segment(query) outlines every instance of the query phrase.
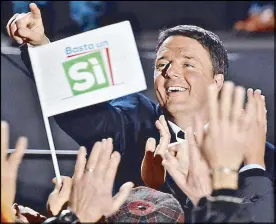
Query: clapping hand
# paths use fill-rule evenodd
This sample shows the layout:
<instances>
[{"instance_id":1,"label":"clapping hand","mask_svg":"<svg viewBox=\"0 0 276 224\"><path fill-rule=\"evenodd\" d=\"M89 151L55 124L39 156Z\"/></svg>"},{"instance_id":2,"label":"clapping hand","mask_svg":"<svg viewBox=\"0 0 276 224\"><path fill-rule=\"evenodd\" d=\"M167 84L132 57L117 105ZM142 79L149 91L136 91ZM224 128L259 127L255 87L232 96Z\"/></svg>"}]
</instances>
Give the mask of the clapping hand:
<instances>
[{"instance_id":1,"label":"clapping hand","mask_svg":"<svg viewBox=\"0 0 276 224\"><path fill-rule=\"evenodd\" d=\"M134 183L129 182L125 183L114 197L112 197L112 190L118 166L121 158L119 153L115 151L112 154L113 148L112 139L108 139L104 139L100 142L95 143L87 163L86 162L86 148L81 147L77 157L77 161L75 167L75 172L73 178L72 190L69 202L69 209L73 211L77 215L81 222L96 222L103 216L107 217L116 212L125 201L130 193Z\"/></svg>"},{"instance_id":2,"label":"clapping hand","mask_svg":"<svg viewBox=\"0 0 276 224\"><path fill-rule=\"evenodd\" d=\"M192 127L187 128L186 133L187 138L176 151L176 156L174 156L168 151L165 152L165 158L162 163L180 189L190 198L194 205L198 205L197 204L200 198L208 195L212 192L211 181L208 165L202 156L199 148L204 130L203 129L203 125L197 125L197 128L195 128L197 139L195 136Z\"/></svg>"}]
</instances>

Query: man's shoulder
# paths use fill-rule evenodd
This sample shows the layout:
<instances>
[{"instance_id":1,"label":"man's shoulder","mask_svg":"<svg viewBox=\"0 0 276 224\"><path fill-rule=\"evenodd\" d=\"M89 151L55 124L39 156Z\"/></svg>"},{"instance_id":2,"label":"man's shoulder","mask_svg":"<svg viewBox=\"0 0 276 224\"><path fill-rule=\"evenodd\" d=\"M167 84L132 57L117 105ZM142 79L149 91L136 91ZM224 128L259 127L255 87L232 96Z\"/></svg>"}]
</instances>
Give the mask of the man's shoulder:
<instances>
[{"instance_id":1,"label":"man's shoulder","mask_svg":"<svg viewBox=\"0 0 276 224\"><path fill-rule=\"evenodd\" d=\"M133 94L132 94L115 99L110 102L111 105L115 107L119 108L125 111L128 110L137 110L141 112L142 111L149 111L160 114L160 109L159 105L152 100L148 98L148 97L141 93L135 93Z\"/></svg>"}]
</instances>

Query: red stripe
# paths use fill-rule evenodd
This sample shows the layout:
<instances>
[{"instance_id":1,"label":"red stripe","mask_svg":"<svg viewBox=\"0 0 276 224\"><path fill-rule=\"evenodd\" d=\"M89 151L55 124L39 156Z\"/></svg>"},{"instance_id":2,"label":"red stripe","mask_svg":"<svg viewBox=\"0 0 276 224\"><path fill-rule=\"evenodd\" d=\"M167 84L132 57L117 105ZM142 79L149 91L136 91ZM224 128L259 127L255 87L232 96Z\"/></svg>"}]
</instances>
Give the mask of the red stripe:
<instances>
[{"instance_id":1,"label":"red stripe","mask_svg":"<svg viewBox=\"0 0 276 224\"><path fill-rule=\"evenodd\" d=\"M80 55L91 52L92 51L94 51L92 50L90 51L88 51L76 54L67 56L68 58Z\"/></svg>"},{"instance_id":2,"label":"red stripe","mask_svg":"<svg viewBox=\"0 0 276 224\"><path fill-rule=\"evenodd\" d=\"M114 81L113 76L111 65L110 59L109 50L107 47L106 50L108 61L110 71L112 83L112 85L114 85Z\"/></svg>"}]
</instances>

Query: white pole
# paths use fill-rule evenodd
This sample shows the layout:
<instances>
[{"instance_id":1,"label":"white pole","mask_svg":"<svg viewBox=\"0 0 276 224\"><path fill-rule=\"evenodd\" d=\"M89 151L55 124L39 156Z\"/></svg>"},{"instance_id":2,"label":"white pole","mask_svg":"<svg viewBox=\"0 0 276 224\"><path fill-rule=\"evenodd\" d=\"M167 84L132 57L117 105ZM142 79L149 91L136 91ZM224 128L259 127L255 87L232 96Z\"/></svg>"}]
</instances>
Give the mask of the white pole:
<instances>
[{"instance_id":1,"label":"white pole","mask_svg":"<svg viewBox=\"0 0 276 224\"><path fill-rule=\"evenodd\" d=\"M51 154L51 150L47 149L26 149L24 152L24 154L42 155L49 155ZM77 155L78 153L78 151L76 150L55 150L55 154L58 155ZM16 150L14 149L8 149L8 153L12 153Z\"/></svg>"}]
</instances>

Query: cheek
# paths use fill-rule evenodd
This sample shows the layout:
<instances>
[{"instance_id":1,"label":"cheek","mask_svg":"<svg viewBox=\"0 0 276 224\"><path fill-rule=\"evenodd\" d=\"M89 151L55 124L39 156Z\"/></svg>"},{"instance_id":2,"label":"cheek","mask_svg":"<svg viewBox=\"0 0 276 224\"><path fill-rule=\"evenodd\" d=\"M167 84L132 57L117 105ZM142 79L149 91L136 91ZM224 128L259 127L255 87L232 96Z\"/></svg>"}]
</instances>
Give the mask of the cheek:
<instances>
[{"instance_id":1,"label":"cheek","mask_svg":"<svg viewBox=\"0 0 276 224\"><path fill-rule=\"evenodd\" d=\"M207 95L208 85L211 84L211 81L209 80L201 74L191 74L186 77L186 78L191 88L191 94L194 95L201 96L203 95L207 97Z\"/></svg>"},{"instance_id":2,"label":"cheek","mask_svg":"<svg viewBox=\"0 0 276 224\"><path fill-rule=\"evenodd\" d=\"M164 89L165 82L164 78L160 75L157 75L154 80L154 86L155 90L159 90L159 91Z\"/></svg>"},{"instance_id":3,"label":"cheek","mask_svg":"<svg viewBox=\"0 0 276 224\"><path fill-rule=\"evenodd\" d=\"M164 89L165 82L164 78L160 75L158 76L156 76L154 80L154 87L156 92L156 96L161 106L163 106L165 103L166 99L166 95L165 88Z\"/></svg>"}]
</instances>

